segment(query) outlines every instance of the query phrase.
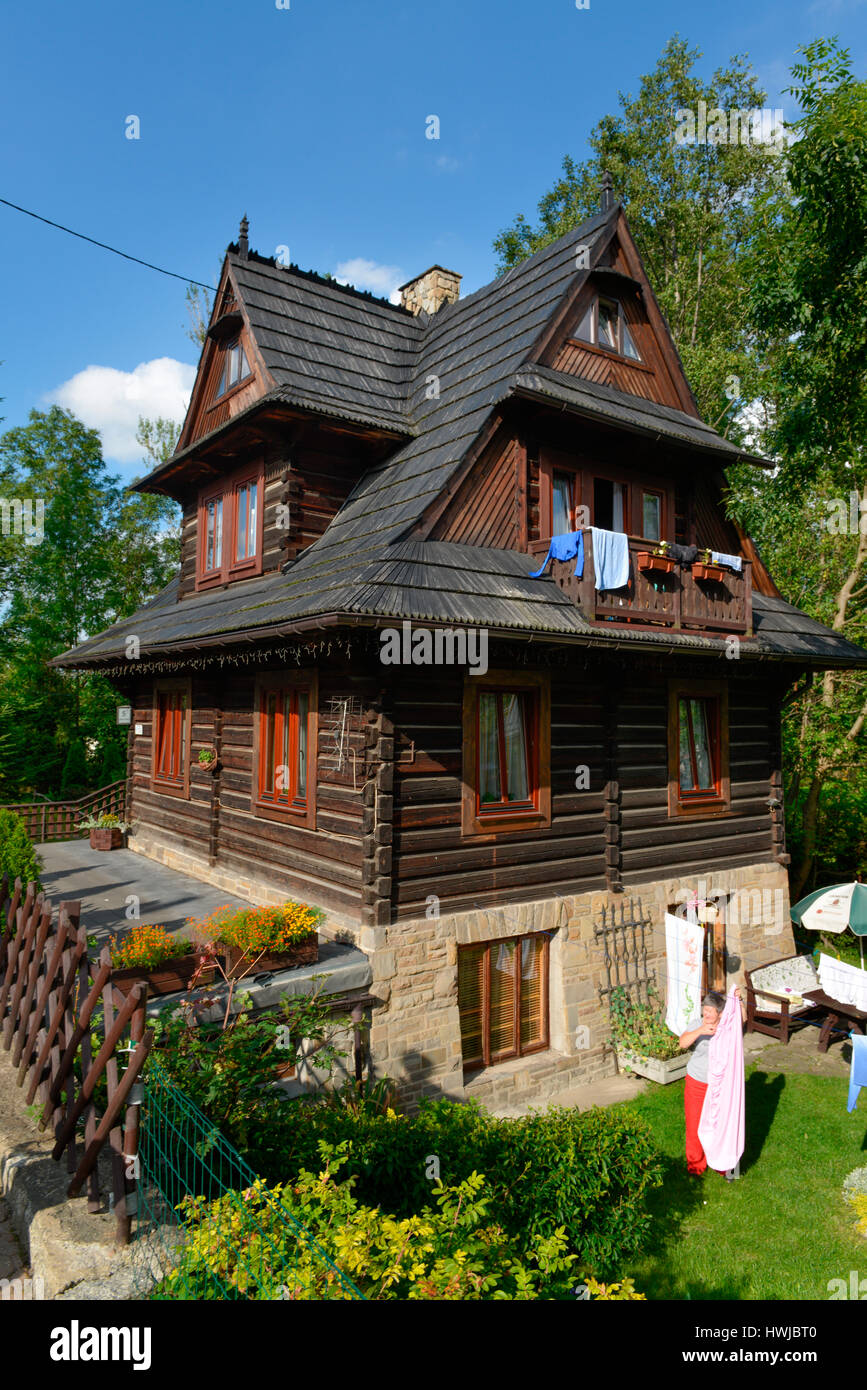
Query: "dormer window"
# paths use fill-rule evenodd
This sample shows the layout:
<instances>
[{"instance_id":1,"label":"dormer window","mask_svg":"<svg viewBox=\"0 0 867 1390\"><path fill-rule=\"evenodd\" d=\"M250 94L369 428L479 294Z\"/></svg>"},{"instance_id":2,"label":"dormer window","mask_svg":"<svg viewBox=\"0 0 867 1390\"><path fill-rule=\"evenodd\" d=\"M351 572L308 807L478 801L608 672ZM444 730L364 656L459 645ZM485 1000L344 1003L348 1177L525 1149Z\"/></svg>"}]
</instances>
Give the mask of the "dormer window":
<instances>
[{"instance_id":1,"label":"dormer window","mask_svg":"<svg viewBox=\"0 0 867 1390\"><path fill-rule=\"evenodd\" d=\"M250 368L243 348L239 339L235 338L226 345L222 352L222 368L218 386L215 395L215 399L219 398L228 393L232 388L251 375Z\"/></svg>"},{"instance_id":2,"label":"dormer window","mask_svg":"<svg viewBox=\"0 0 867 1390\"><path fill-rule=\"evenodd\" d=\"M641 360L621 305L618 301L598 297L589 305L573 333L574 338L606 351L637 361Z\"/></svg>"}]
</instances>

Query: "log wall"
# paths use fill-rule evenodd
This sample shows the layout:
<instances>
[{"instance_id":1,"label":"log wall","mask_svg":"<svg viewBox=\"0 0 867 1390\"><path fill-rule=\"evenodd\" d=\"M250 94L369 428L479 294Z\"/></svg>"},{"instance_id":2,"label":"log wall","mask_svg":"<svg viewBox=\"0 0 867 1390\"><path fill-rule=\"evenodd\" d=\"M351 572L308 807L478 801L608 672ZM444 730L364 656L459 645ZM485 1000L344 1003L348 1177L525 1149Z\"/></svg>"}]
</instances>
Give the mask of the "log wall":
<instances>
[{"instance_id":1,"label":"log wall","mask_svg":"<svg viewBox=\"0 0 867 1390\"><path fill-rule=\"evenodd\" d=\"M192 677L192 751L189 802L152 790L151 686L144 680L132 699L143 733L131 739L130 818L166 845L245 878L255 876L281 892L368 925L604 889L618 890L661 878L777 861L785 849L780 812L767 803L780 792L775 714L780 692L765 680L733 673L729 680L731 815L675 818L668 814L668 677L679 672L578 654L550 669L552 721L551 756L552 820L550 828L504 834L487 843L464 837L461 830L463 672L457 669L389 671L389 689L372 659L354 661L352 667L320 666L316 830L264 820L252 812L254 674L232 671ZM214 743L220 756L216 773L198 766L198 750Z\"/></svg>"}]
</instances>

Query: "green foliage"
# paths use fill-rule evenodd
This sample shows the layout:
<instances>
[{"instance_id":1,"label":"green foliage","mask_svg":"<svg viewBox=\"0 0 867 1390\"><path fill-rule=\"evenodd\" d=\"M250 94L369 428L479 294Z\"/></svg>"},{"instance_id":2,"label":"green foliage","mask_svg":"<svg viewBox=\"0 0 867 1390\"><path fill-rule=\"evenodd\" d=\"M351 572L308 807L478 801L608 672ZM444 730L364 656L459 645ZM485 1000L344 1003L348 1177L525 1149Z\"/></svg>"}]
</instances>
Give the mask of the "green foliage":
<instances>
[{"instance_id":1,"label":"green foliage","mask_svg":"<svg viewBox=\"0 0 867 1390\"><path fill-rule=\"evenodd\" d=\"M19 877L23 885L30 881L40 885L40 872L43 866L41 861L28 834L23 820L13 812L0 806L0 877L5 875L11 885Z\"/></svg>"},{"instance_id":2,"label":"green foliage","mask_svg":"<svg viewBox=\"0 0 867 1390\"><path fill-rule=\"evenodd\" d=\"M665 1011L660 1005L655 991L652 987L647 990L651 1001L647 1004L637 1003L630 999L625 988L619 986L611 992L611 1019L612 1037L616 1044L645 1057L667 1060L678 1056L681 1052L677 1037L672 1034L665 1021Z\"/></svg>"},{"instance_id":3,"label":"green foliage","mask_svg":"<svg viewBox=\"0 0 867 1390\"><path fill-rule=\"evenodd\" d=\"M133 612L167 583L178 566L177 506L167 498L127 492L105 468L99 435L56 405L46 412L32 411L27 424L0 437L0 492L44 507L43 533L38 542L13 534L0 538L0 723L5 733L0 743L0 795L14 801L40 794L59 797L66 763L65 794L99 785L103 770L115 772L124 737L117 729L115 710L122 697L104 677L57 671L48 665L51 658ZM82 767L81 748L94 748Z\"/></svg>"},{"instance_id":4,"label":"green foliage","mask_svg":"<svg viewBox=\"0 0 867 1390\"><path fill-rule=\"evenodd\" d=\"M564 157L562 176L538 202L539 221L534 227L522 215L494 241L504 271L598 212L602 174L611 171L615 195L623 201L631 229L655 293L668 320L703 417L734 438L738 403L755 395L758 370L746 322L747 287L742 270L742 251L757 231L759 217L774 209L782 190L783 154L772 145L758 142L675 144L676 111L697 109L699 100L728 111L763 108L766 97L745 59L735 58L705 81L693 71L700 54L677 35L668 41L653 71L642 77L638 96L620 94L621 112L601 118L588 139L593 155L583 163Z\"/></svg>"},{"instance_id":5,"label":"green foliage","mask_svg":"<svg viewBox=\"0 0 867 1390\"><path fill-rule=\"evenodd\" d=\"M320 1299L334 1278L324 1256L335 1262L369 1300L567 1300L575 1297L576 1262L562 1227L545 1236L533 1234L524 1240L511 1236L497 1223L486 1179L475 1171L453 1186L436 1185L419 1213L400 1220L357 1200L354 1179L335 1181L350 1152L349 1145L320 1146L324 1166L319 1172L302 1171L295 1182L269 1188L260 1181L243 1195L243 1208L234 1193L210 1203L195 1198L182 1210L188 1233L178 1265L158 1289L159 1297L208 1297L215 1276L248 1299ZM642 1298L627 1280L605 1292L593 1281L587 1284L591 1297ZM315 1236L316 1245L300 1237L294 1221L299 1222ZM225 1238L230 1221L234 1239Z\"/></svg>"},{"instance_id":6,"label":"green foliage","mask_svg":"<svg viewBox=\"0 0 867 1390\"><path fill-rule=\"evenodd\" d=\"M788 154L787 173L790 195L766 215L752 251L750 313L774 402L774 421L768 433L770 446L781 454L784 481L800 483L830 471L838 486L864 488L864 439L867 432L867 83L854 81L848 52L839 48L836 40L820 39L799 49L805 60L793 66L793 93L804 113L791 127L797 137Z\"/></svg>"},{"instance_id":7,"label":"green foliage","mask_svg":"<svg viewBox=\"0 0 867 1390\"><path fill-rule=\"evenodd\" d=\"M241 998L241 1011L223 1027L216 1024L194 1022L194 1015L212 1002L208 997L182 1007L178 1015L155 1021L160 1061L170 1078L219 1126L227 1139L243 1153L254 1148L258 1132L267 1134L280 1125L292 1108L275 1084L277 1065L298 1057L303 1041L307 1057L315 1055L315 1067L327 1076L346 1052L337 1045L336 1032L352 1025L349 1018L335 1013L320 989L282 1000L279 1010L251 1016L248 999Z\"/></svg>"},{"instance_id":8,"label":"green foliage","mask_svg":"<svg viewBox=\"0 0 867 1390\"><path fill-rule=\"evenodd\" d=\"M647 1127L619 1106L582 1112L556 1107L518 1119L495 1119L474 1104L458 1104L444 1100L423 1102L417 1114L406 1116L384 1108L382 1095L349 1107L338 1097L309 1102L294 1101L270 1116L269 1124L252 1129L244 1157L270 1181L281 1181L315 1165L320 1141L336 1145L351 1140L346 1170L357 1179L360 1199L402 1218L418 1213L430 1196L431 1157L436 1157L444 1184L462 1183L474 1170L484 1174L491 1185L492 1214L511 1235L550 1237L562 1226L571 1248L596 1274L616 1271L644 1240L648 1224L645 1208L647 1192L661 1180L658 1159Z\"/></svg>"},{"instance_id":9,"label":"green foliage","mask_svg":"<svg viewBox=\"0 0 867 1390\"><path fill-rule=\"evenodd\" d=\"M74 739L69 746L61 777L60 794L60 799L74 799L80 797L87 790L88 784L87 755L83 744L79 739Z\"/></svg>"}]
</instances>

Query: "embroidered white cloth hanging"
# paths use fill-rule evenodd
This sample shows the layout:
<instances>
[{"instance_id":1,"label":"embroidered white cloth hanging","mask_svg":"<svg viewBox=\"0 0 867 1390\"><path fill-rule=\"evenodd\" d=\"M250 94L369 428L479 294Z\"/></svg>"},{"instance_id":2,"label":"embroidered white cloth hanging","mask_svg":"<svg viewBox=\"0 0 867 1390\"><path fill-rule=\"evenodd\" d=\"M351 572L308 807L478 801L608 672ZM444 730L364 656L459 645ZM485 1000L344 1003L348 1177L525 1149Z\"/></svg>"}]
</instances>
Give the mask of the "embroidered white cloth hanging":
<instances>
[{"instance_id":1,"label":"embroidered white cloth hanging","mask_svg":"<svg viewBox=\"0 0 867 1390\"><path fill-rule=\"evenodd\" d=\"M670 914L665 915L667 971L667 997L666 1024L672 1032L678 1035L701 1021L701 983L704 931L702 927Z\"/></svg>"},{"instance_id":2,"label":"embroidered white cloth hanging","mask_svg":"<svg viewBox=\"0 0 867 1390\"><path fill-rule=\"evenodd\" d=\"M867 972L824 953L820 953L818 972L820 986L827 995L843 1004L848 1004L863 1012L867 1012Z\"/></svg>"}]
</instances>

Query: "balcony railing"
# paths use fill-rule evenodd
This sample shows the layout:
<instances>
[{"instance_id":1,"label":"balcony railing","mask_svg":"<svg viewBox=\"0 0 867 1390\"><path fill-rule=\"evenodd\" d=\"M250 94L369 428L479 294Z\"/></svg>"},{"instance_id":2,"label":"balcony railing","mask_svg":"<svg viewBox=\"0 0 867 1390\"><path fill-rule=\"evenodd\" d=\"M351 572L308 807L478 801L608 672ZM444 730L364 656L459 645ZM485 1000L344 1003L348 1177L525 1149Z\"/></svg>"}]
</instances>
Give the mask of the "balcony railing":
<instances>
[{"instance_id":1,"label":"balcony railing","mask_svg":"<svg viewBox=\"0 0 867 1390\"><path fill-rule=\"evenodd\" d=\"M573 600L588 621L614 623L647 628L685 629L752 636L752 590L751 561L744 559L741 573L727 569L720 570L720 578L698 578L698 565L675 565L670 573L642 568L638 561L639 553L654 551L654 542L629 537L630 567L629 583L622 590L602 591L596 589L591 532L584 530L585 561L583 577L575 577L575 561L551 561L551 574L555 581Z\"/></svg>"}]
</instances>

